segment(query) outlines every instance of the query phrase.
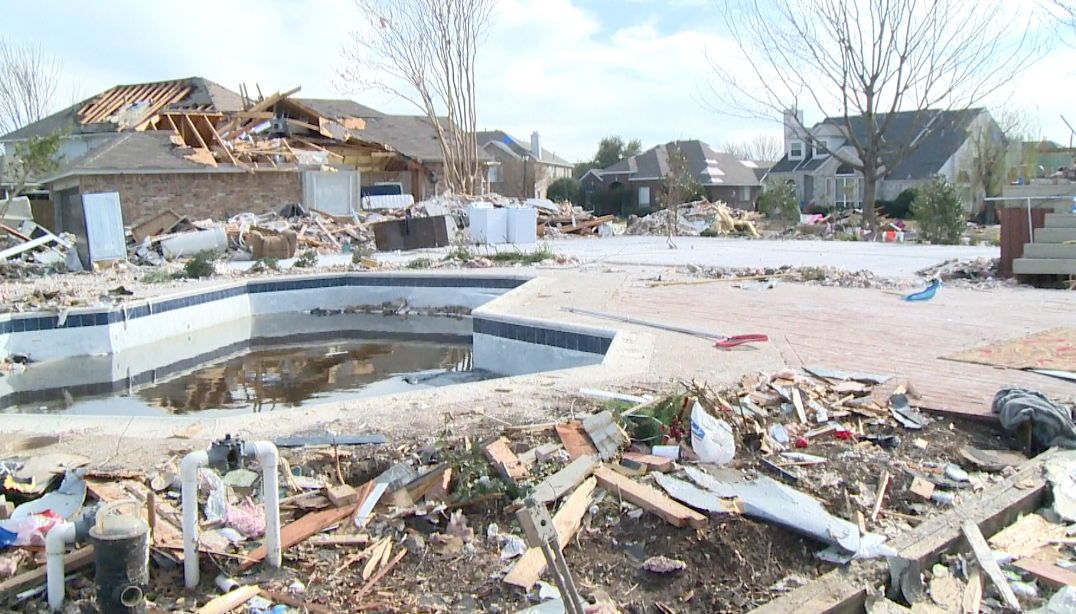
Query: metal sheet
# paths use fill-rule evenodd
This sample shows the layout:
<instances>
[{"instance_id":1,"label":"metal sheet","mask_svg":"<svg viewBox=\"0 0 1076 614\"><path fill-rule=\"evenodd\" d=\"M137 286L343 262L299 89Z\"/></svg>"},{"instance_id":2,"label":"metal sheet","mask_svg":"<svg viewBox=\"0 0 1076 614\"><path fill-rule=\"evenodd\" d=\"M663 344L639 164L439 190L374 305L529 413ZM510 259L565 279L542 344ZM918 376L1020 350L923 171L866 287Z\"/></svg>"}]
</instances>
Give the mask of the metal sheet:
<instances>
[{"instance_id":1,"label":"metal sheet","mask_svg":"<svg viewBox=\"0 0 1076 614\"><path fill-rule=\"evenodd\" d=\"M127 252L119 194L114 191L104 193L83 194L81 198L86 230L90 262L110 260L126 260Z\"/></svg>"}]
</instances>

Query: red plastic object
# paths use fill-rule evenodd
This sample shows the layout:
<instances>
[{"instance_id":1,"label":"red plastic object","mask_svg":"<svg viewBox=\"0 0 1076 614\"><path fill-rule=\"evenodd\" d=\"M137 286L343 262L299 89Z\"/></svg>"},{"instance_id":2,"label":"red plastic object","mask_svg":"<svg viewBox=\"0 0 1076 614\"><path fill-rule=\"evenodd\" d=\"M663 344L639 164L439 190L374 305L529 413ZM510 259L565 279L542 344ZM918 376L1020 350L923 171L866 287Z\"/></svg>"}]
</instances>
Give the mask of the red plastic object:
<instances>
[{"instance_id":1,"label":"red plastic object","mask_svg":"<svg viewBox=\"0 0 1076 614\"><path fill-rule=\"evenodd\" d=\"M769 341L768 336L763 334L746 334L722 338L717 340L715 346L726 349L746 344L753 343L765 342Z\"/></svg>"},{"instance_id":2,"label":"red plastic object","mask_svg":"<svg viewBox=\"0 0 1076 614\"><path fill-rule=\"evenodd\" d=\"M795 448L807 448L809 445L809 440L805 437L798 437L795 442Z\"/></svg>"}]
</instances>

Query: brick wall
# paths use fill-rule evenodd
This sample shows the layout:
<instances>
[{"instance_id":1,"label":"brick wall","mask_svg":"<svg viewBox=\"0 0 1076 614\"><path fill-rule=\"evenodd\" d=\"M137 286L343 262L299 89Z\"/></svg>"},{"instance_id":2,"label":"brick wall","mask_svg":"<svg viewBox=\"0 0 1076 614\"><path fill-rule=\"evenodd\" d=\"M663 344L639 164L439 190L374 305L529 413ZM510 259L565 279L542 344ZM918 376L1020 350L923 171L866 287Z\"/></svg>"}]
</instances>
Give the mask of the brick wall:
<instances>
[{"instance_id":1,"label":"brick wall","mask_svg":"<svg viewBox=\"0 0 1076 614\"><path fill-rule=\"evenodd\" d=\"M262 213L278 209L286 202L302 202L301 175L296 172L281 172L264 171L253 173L203 173L181 174L107 175L85 176L81 178L81 192L86 193L115 191L119 193L125 225L129 226L169 209L193 220L210 218L223 219L242 212Z\"/></svg>"}]
</instances>

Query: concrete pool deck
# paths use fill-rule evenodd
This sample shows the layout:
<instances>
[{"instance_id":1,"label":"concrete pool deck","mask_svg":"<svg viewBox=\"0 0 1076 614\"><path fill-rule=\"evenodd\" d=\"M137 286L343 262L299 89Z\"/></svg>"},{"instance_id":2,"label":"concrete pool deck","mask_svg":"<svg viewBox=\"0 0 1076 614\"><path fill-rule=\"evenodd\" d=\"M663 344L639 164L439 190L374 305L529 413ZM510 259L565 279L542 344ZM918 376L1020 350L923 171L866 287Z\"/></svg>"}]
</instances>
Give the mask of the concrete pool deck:
<instances>
[{"instance_id":1,"label":"concrete pool deck","mask_svg":"<svg viewBox=\"0 0 1076 614\"><path fill-rule=\"evenodd\" d=\"M969 289L944 288L932 302L909 304L884 291L783 284L763 292L742 291L726 283L648 287L659 267L631 266L605 267L487 269L466 274L535 274L535 280L485 306L489 314L501 313L621 331L603 364L390 396L229 418L66 418L8 415L0 417L0 453L16 450L27 437L44 434L60 436L52 450L85 453L99 463L126 465L154 462L171 453L193 448L229 433L253 440L326 427L340 433L382 432L392 439L428 439L450 424L459 431L481 424L537 422L568 413L580 387L646 392L664 390L682 380L705 380L714 385L733 383L746 373L807 365L883 373L910 380L923 395L923 404L981 416L989 410L989 400L1001 386L1022 385L1060 397L1076 396L1076 385L1036 374L940 360L941 356L986 343L1070 324L1076 308L1076 293L1019 288ZM772 342L733 351L720 351L708 340L564 312L563 307L586 309L726 334L765 333ZM912 254L884 271L906 272L936 263L938 258ZM943 259L967 256L964 248L928 248ZM900 253L923 246L898 246ZM595 244L601 241L580 241L563 243ZM882 245L876 255L893 246ZM676 241L685 250L685 239Z\"/></svg>"}]
</instances>

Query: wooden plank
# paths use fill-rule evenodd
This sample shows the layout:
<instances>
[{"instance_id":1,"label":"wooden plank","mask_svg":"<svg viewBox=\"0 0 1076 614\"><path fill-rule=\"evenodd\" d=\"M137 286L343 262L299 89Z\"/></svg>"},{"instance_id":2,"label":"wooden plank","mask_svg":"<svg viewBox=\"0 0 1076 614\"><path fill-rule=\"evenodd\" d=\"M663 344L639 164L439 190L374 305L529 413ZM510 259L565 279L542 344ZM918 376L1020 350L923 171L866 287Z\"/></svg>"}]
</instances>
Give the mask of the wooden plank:
<instances>
[{"instance_id":1,"label":"wooden plank","mask_svg":"<svg viewBox=\"0 0 1076 614\"><path fill-rule=\"evenodd\" d=\"M337 614L334 610L315 604L303 601L286 594L268 590L262 589L261 594L266 598L275 603L280 603L299 610L301 612L310 612L316 614Z\"/></svg>"},{"instance_id":2,"label":"wooden plank","mask_svg":"<svg viewBox=\"0 0 1076 614\"><path fill-rule=\"evenodd\" d=\"M671 499L655 489L625 477L604 466L595 469L594 474L601 486L610 492L612 496L622 498L660 517L674 526L679 527L690 526L698 529L707 525L707 517Z\"/></svg>"},{"instance_id":3,"label":"wooden plank","mask_svg":"<svg viewBox=\"0 0 1076 614\"><path fill-rule=\"evenodd\" d=\"M326 496L335 507L340 507L353 505L359 503L359 493L355 488L346 484L334 486L326 490Z\"/></svg>"},{"instance_id":4,"label":"wooden plank","mask_svg":"<svg viewBox=\"0 0 1076 614\"><path fill-rule=\"evenodd\" d=\"M556 431L569 456L573 460L585 455L597 456L598 452L587 436L579 421L574 421L564 424L559 424L555 425Z\"/></svg>"},{"instance_id":5,"label":"wooden plank","mask_svg":"<svg viewBox=\"0 0 1076 614\"><path fill-rule=\"evenodd\" d=\"M197 610L197 614L226 614L244 604L261 592L261 589L255 585L248 585L240 587L211 600Z\"/></svg>"},{"instance_id":6,"label":"wooden plank","mask_svg":"<svg viewBox=\"0 0 1076 614\"><path fill-rule=\"evenodd\" d=\"M596 487L597 481L593 478L587 478L569 497L553 517L553 523L557 531L559 548L563 549L569 544L582 524L582 520L589 507L592 494ZM504 578L504 582L530 591L546 569L546 560L540 548L529 548Z\"/></svg>"},{"instance_id":7,"label":"wooden plank","mask_svg":"<svg viewBox=\"0 0 1076 614\"><path fill-rule=\"evenodd\" d=\"M514 480L519 480L529 475L529 471L526 466L522 464L509 446L509 440L503 436L483 447L484 454L504 477Z\"/></svg>"},{"instance_id":8,"label":"wooden plank","mask_svg":"<svg viewBox=\"0 0 1076 614\"><path fill-rule=\"evenodd\" d=\"M969 576L962 601L962 614L979 614L981 609L982 591L982 577L979 569L975 568L969 572Z\"/></svg>"},{"instance_id":9,"label":"wooden plank","mask_svg":"<svg viewBox=\"0 0 1076 614\"><path fill-rule=\"evenodd\" d=\"M307 543L320 547L366 546L370 543L370 534L352 534L350 535L317 535L310 538Z\"/></svg>"},{"instance_id":10,"label":"wooden plank","mask_svg":"<svg viewBox=\"0 0 1076 614\"><path fill-rule=\"evenodd\" d=\"M879 513L883 505L885 495L891 478L890 473L886 470L883 471L876 494L876 499L870 517L872 521L876 521Z\"/></svg>"},{"instance_id":11,"label":"wooden plank","mask_svg":"<svg viewBox=\"0 0 1076 614\"><path fill-rule=\"evenodd\" d=\"M234 166L241 166L241 165L217 130L207 118L206 122L209 129L214 138L219 144Z\"/></svg>"},{"instance_id":12,"label":"wooden plank","mask_svg":"<svg viewBox=\"0 0 1076 614\"><path fill-rule=\"evenodd\" d=\"M326 227L322 221L319 217L315 216L314 220L316 224L326 235L329 239L332 244L337 248L341 248L341 244L339 242Z\"/></svg>"},{"instance_id":13,"label":"wooden plank","mask_svg":"<svg viewBox=\"0 0 1076 614\"><path fill-rule=\"evenodd\" d=\"M338 508L333 508L308 514L299 519L281 528L281 549L287 549L301 542L311 536L345 519L355 512L357 505ZM266 548L263 544L247 555L248 560L243 562L239 567L239 571L245 571L264 559L267 554Z\"/></svg>"},{"instance_id":14,"label":"wooden plank","mask_svg":"<svg viewBox=\"0 0 1076 614\"><path fill-rule=\"evenodd\" d=\"M599 464L598 460L595 456L586 455L578 458L556 473L536 485L531 495L538 503L547 504L552 502L574 489L588 477Z\"/></svg>"},{"instance_id":15,"label":"wooden plank","mask_svg":"<svg viewBox=\"0 0 1076 614\"><path fill-rule=\"evenodd\" d=\"M594 228L608 222L614 221L616 217L615 215L607 215L571 226L561 227L556 229L563 233L572 233L587 229Z\"/></svg>"},{"instance_id":16,"label":"wooden plank","mask_svg":"<svg viewBox=\"0 0 1076 614\"><path fill-rule=\"evenodd\" d=\"M1023 558L1014 562L1013 565L1029 573L1047 585L1054 589L1058 589L1066 586L1076 586L1076 572L1071 571L1049 563L1040 560L1028 558Z\"/></svg>"},{"instance_id":17,"label":"wooden plank","mask_svg":"<svg viewBox=\"0 0 1076 614\"><path fill-rule=\"evenodd\" d=\"M1015 474L1001 483L964 502L961 507L933 517L888 543L904 558L914 561L926 568L938 561L941 554L956 549L962 541L960 524L965 517L975 520L986 533L993 533L1012 523L1020 514L1031 512L1041 507L1044 495L1049 490L1042 473L1044 461L1049 457L1047 453L1022 465ZM836 570L828 572L816 580L753 610L748 614L785 614L789 612L800 614L850 614L863 612L867 596L864 586L882 584L888 581L890 571L883 560L858 560Z\"/></svg>"},{"instance_id":18,"label":"wooden plank","mask_svg":"<svg viewBox=\"0 0 1076 614\"><path fill-rule=\"evenodd\" d=\"M0 583L0 603L4 603L14 598L17 594L44 584L46 580L46 565L37 568L10 578ZM88 546L64 555L64 562L65 574L83 569L93 564L94 560L94 551L93 546Z\"/></svg>"},{"instance_id":19,"label":"wooden plank","mask_svg":"<svg viewBox=\"0 0 1076 614\"><path fill-rule=\"evenodd\" d=\"M165 92L165 93L159 101L155 101L145 113L142 120L138 124L133 127L135 131L143 131L151 118L168 105L181 100L187 96L193 89L185 86L184 88L174 88Z\"/></svg>"},{"instance_id":20,"label":"wooden plank","mask_svg":"<svg viewBox=\"0 0 1076 614\"><path fill-rule=\"evenodd\" d=\"M209 146L208 145L200 133L192 120L189 115L184 114L183 117L187 125L190 129L194 135L201 147L208 150Z\"/></svg>"},{"instance_id":21,"label":"wooden plank","mask_svg":"<svg viewBox=\"0 0 1076 614\"><path fill-rule=\"evenodd\" d=\"M994 584L1001 594L1007 605L1018 612L1022 610L1021 606L1009 584L1007 579L994 558L990 548L976 523L969 519L962 523L961 528L981 569Z\"/></svg>"},{"instance_id":22,"label":"wooden plank","mask_svg":"<svg viewBox=\"0 0 1076 614\"><path fill-rule=\"evenodd\" d=\"M665 473L674 469L674 461L671 459L648 454L634 453L623 453L622 459L632 461L646 466L648 471L655 471Z\"/></svg>"}]
</instances>

